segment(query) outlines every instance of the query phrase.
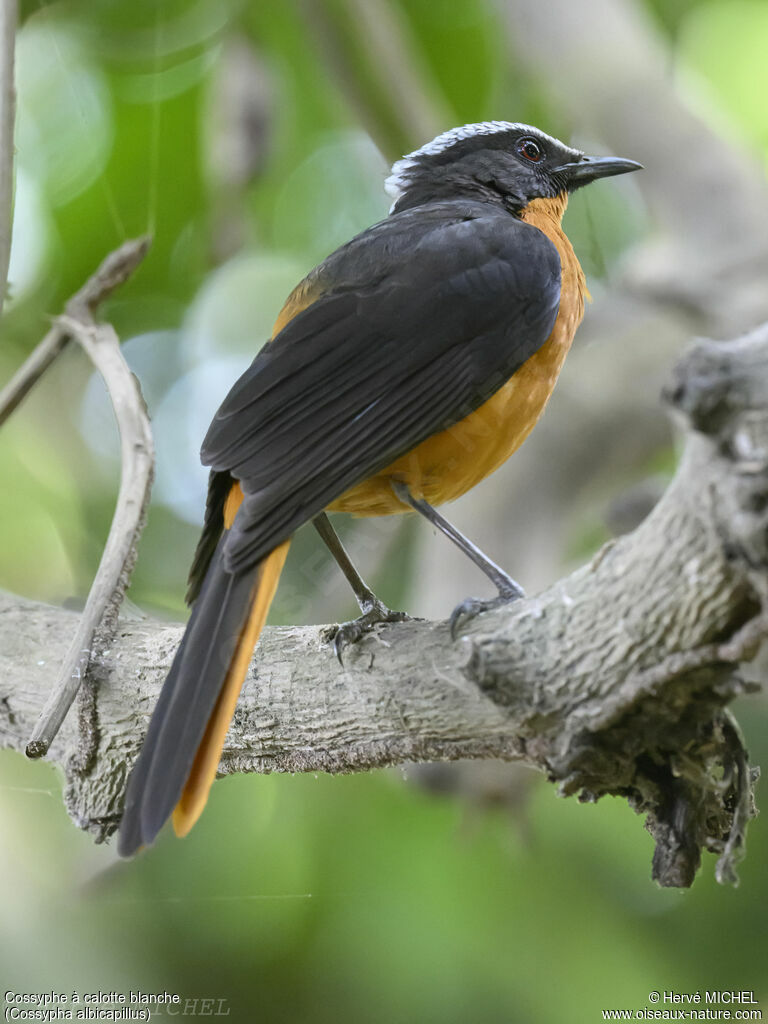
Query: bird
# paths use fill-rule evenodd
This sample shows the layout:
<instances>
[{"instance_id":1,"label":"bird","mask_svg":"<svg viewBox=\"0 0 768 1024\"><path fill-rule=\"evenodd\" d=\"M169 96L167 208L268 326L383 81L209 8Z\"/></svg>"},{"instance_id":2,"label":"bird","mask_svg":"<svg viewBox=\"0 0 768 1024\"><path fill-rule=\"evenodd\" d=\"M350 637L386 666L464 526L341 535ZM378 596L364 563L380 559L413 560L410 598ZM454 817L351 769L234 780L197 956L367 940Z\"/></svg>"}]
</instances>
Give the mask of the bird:
<instances>
[{"instance_id":1,"label":"bird","mask_svg":"<svg viewBox=\"0 0 768 1024\"><path fill-rule=\"evenodd\" d=\"M289 295L266 342L219 407L202 444L201 460L210 470L204 525L189 575L190 618L159 697L127 786L117 851L126 857L151 844L170 816L177 835L186 835L201 814L216 773L227 730L296 529L312 521L354 590L363 615L337 628L333 642L338 657L374 626L407 617L383 604L357 573L327 516L328 511L369 517L417 511L462 549L498 588L495 600L463 600L450 619L452 634L486 607L521 597L522 588L434 508L459 497L499 467L525 440L545 408L584 312L586 279L561 223L570 193L598 179L640 169L638 162L611 156L592 157L527 124L490 120L451 129L395 162L384 185L393 200L388 216L338 248L304 278Z\"/></svg>"}]
</instances>

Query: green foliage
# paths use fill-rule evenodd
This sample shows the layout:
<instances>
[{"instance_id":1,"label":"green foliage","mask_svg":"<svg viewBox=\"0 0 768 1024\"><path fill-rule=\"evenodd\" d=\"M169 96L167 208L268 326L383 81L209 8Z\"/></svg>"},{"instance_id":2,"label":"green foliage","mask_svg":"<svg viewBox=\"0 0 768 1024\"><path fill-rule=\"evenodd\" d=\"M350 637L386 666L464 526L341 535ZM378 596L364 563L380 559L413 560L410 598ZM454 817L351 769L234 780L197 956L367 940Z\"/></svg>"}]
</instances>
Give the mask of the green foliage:
<instances>
[{"instance_id":1,"label":"green foliage","mask_svg":"<svg viewBox=\"0 0 768 1024\"><path fill-rule=\"evenodd\" d=\"M18 880L15 898L25 914L6 917L4 972L18 986L44 972L49 986L87 989L136 986L177 991L188 997L225 998L233 1020L329 1022L414 1020L452 1024L514 1020L543 1024L598 1019L601 1008L645 1005L649 989L697 990L760 984L764 952L762 907L768 893L760 849L766 839L764 822L757 823L739 891L719 890L707 871L689 894L654 889L648 879L652 844L625 803L614 799L589 808L557 799L549 787L538 787L512 818L499 811L469 814L453 799L431 796L403 784L397 772L347 777L234 777L216 783L205 816L184 843L169 835L135 861L113 867L71 826L60 807L58 785L48 769L5 754L0 762L7 788L0 789L0 807L9 829L21 829L34 855L29 859L19 843L9 852L5 872ZM58 851L55 875L45 852L48 847ZM754 728L765 736L766 719Z\"/></svg>"},{"instance_id":2,"label":"green foliage","mask_svg":"<svg viewBox=\"0 0 768 1024\"><path fill-rule=\"evenodd\" d=\"M765 58L768 50L768 6L760 0L723 0L705 4L692 11L681 30L680 47L683 59L697 77L689 83L691 93L703 105L720 107L719 113L726 130L747 142L760 147L768 159L768 120L766 116L764 99L768 88L768 63Z\"/></svg>"},{"instance_id":3,"label":"green foliage","mask_svg":"<svg viewBox=\"0 0 768 1024\"><path fill-rule=\"evenodd\" d=\"M644 1005L649 989L752 988L763 977L766 821L756 822L739 892L716 890L708 863L692 894L658 893L647 880L652 844L619 801L585 809L539 786L514 821L497 811L467 819L458 799L428 796L393 773L349 778L235 778L216 784L208 811L184 843L166 838L134 863L117 866L68 822L50 769L5 754L0 759L2 981L15 988L141 988L228 999L234 1021L508 1022L551 1024L597 1020L601 1008ZM210 413L264 340L288 290L325 253L388 211L382 186L388 160L418 143L386 85L388 68L371 66L370 41L343 0L267 3L197 0L76 0L46 4L25 0L18 48L18 176L12 290L0 351L0 379L6 379L103 256L124 238L151 230L154 242L146 263L106 306L144 388L157 433L158 481L131 593L133 603L178 617L206 485L195 455ZM74 347L0 433L0 586L51 600L83 600L102 551L117 488L117 441L105 397ZM415 75L440 116L458 123L493 118L529 120L567 138L574 127L545 100L539 84L509 60L496 6L480 0L400 0L385 7L406 37ZM647 7L679 45L680 66L694 72L739 134L764 148L768 19L762 2L653 1ZM633 185L620 181L574 198L566 222L594 288L649 225ZM215 131L226 127L216 101L230 44L237 40L263 78L263 139L252 125L253 164L237 183L212 167ZM297 537L274 620L301 620L311 590L322 594L328 565L311 530ZM409 532L405 524L375 580L392 606L407 606ZM768 760L765 725L755 714L750 737L755 760ZM579 555L598 543L601 527L579 526ZM351 614L352 606L324 603L326 618ZM344 535L354 549L357 526L345 524Z\"/></svg>"}]
</instances>

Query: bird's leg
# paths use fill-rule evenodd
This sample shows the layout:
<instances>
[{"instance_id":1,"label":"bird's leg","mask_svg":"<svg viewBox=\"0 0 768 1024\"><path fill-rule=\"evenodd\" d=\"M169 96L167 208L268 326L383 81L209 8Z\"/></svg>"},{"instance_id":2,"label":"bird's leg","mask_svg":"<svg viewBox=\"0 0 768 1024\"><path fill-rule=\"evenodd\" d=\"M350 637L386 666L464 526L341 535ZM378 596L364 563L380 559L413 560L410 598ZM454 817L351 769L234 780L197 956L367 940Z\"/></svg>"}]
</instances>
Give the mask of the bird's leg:
<instances>
[{"instance_id":1,"label":"bird's leg","mask_svg":"<svg viewBox=\"0 0 768 1024\"><path fill-rule=\"evenodd\" d=\"M410 617L405 613L391 610L379 600L357 571L325 513L321 513L312 520L314 525L351 587L363 614L359 618L336 626L327 639L332 640L334 651L339 661L343 665L342 656L344 648L354 643L379 623L405 621Z\"/></svg>"},{"instance_id":2,"label":"bird's leg","mask_svg":"<svg viewBox=\"0 0 768 1024\"><path fill-rule=\"evenodd\" d=\"M462 551L470 558L495 585L499 593L497 598L489 600L468 597L455 608L450 618L451 635L455 638L457 631L461 625L473 618L479 613L525 596L522 587L489 558L466 537L424 500L414 498L407 486L399 481L392 481L392 487L397 497L427 519L443 533Z\"/></svg>"}]
</instances>

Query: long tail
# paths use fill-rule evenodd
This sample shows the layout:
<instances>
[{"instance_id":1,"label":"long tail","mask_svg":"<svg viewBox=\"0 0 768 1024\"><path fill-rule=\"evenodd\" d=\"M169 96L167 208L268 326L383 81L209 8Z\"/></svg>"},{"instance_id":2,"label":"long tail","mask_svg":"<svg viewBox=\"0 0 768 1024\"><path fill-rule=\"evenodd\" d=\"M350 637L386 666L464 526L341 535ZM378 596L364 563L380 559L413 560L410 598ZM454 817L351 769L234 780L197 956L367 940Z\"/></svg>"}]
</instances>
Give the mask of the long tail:
<instances>
[{"instance_id":1,"label":"long tail","mask_svg":"<svg viewBox=\"0 0 768 1024\"><path fill-rule=\"evenodd\" d=\"M192 827L202 811L217 768L224 740L255 646L267 616L291 541L280 544L251 571L236 576L223 569L223 537L214 553L184 635L155 708L143 746L128 784L118 846L120 855L129 856L152 841L172 812L175 832L184 836Z\"/></svg>"}]
</instances>

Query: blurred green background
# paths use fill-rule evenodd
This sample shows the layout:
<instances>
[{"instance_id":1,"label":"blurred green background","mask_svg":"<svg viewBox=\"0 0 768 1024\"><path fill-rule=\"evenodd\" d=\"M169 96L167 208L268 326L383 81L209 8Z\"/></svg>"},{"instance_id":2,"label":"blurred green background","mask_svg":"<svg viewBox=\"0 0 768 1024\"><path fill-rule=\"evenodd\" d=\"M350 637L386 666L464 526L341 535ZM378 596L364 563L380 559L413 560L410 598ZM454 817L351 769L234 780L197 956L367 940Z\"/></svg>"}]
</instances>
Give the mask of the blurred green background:
<instances>
[{"instance_id":1,"label":"blurred green background","mask_svg":"<svg viewBox=\"0 0 768 1024\"><path fill-rule=\"evenodd\" d=\"M464 770L435 780L417 769L348 777L237 777L218 782L201 822L183 843L166 836L133 863L117 863L112 848L95 846L66 819L54 770L0 751L0 986L5 990L162 990L225 1001L232 1021L511 1022L554 1024L599 1020L601 1009L644 1007L649 990L755 989L765 998L768 833L764 818L753 823L739 890L719 889L708 857L691 893L661 892L649 880L652 845L639 820L618 800L582 808L529 775ZM562 138L610 150L616 129L595 104L573 114L578 83L537 74L527 4L469 0L171 0L64 0L49 4L22 2L17 51L18 94L16 207L10 285L0 347L0 382L7 379L102 257L124 239L149 231L154 241L144 265L101 311L115 324L151 409L159 470L130 598L145 613L180 618L186 571L201 522L206 478L196 454L212 412L265 338L287 292L321 257L388 211L383 182L390 161L453 125L492 118L528 121ZM120 453L108 401L81 354L72 345L0 433L0 587L54 603L82 604L98 563L114 505ZM572 1L597 36L610 29L600 10L625 19L671 110L687 110L763 180L768 156L768 6L759 0ZM658 141L620 154L644 160L647 182L611 181L573 198L566 222L595 300L578 343L585 351L629 293L675 326L657 373L672 365L679 340L709 327L705 314L626 286L642 255L663 233L664 166L684 140L670 140L660 120ZM662 487L674 464L673 439L651 387L612 480L545 491L521 470L514 493L545 502L561 533L521 580L533 587L591 553L616 527L616 495ZM385 524L338 524L386 601L422 614L445 613L463 594L452 576L418 571L439 540L406 519ZM309 530L295 542L271 622L325 621L355 615L355 607ZM754 761L768 763L768 711L763 697L737 707ZM604 88L643 106L640 84L618 84L638 54L614 52ZM498 492L471 505L474 538L483 546L504 506ZM535 548L522 525L495 553L511 570ZM606 380L628 377L628 350L615 344ZM579 409L591 402L571 383L572 435L580 438Z\"/></svg>"}]
</instances>

